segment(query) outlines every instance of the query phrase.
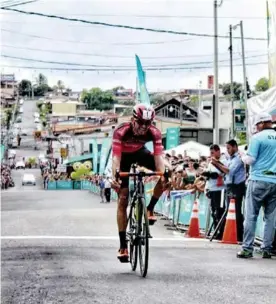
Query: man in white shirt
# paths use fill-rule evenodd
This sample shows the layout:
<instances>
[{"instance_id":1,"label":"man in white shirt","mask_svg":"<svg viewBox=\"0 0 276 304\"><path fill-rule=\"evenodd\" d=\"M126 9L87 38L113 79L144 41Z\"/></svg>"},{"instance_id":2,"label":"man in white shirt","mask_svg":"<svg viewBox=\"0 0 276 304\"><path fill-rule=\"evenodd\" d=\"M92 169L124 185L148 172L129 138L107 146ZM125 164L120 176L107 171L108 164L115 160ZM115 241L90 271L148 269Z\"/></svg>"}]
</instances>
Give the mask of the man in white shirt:
<instances>
[{"instance_id":1,"label":"man in white shirt","mask_svg":"<svg viewBox=\"0 0 276 304\"><path fill-rule=\"evenodd\" d=\"M111 193L111 183L109 181L109 177L106 177L104 180L104 185L105 187L104 192L107 204L108 203L110 203Z\"/></svg>"}]
</instances>

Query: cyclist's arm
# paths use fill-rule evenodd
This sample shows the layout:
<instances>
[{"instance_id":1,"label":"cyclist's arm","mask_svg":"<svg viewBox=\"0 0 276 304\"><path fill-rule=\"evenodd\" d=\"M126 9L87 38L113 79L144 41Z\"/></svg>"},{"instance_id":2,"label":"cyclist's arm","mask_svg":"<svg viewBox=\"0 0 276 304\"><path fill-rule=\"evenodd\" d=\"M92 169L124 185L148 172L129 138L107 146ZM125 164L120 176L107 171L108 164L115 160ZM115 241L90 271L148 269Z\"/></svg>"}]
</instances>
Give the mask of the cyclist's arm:
<instances>
[{"instance_id":1,"label":"cyclist's arm","mask_svg":"<svg viewBox=\"0 0 276 304\"><path fill-rule=\"evenodd\" d=\"M159 130L155 130L157 131L154 134L154 140L153 144L154 148L154 158L156 170L159 171L164 172L165 170L165 164L163 156L163 150L162 139L162 135L160 131Z\"/></svg>"},{"instance_id":2,"label":"cyclist's arm","mask_svg":"<svg viewBox=\"0 0 276 304\"><path fill-rule=\"evenodd\" d=\"M121 158L122 152L122 140L120 135L115 131L113 134L112 153L112 176L115 180L116 170L119 169L120 169Z\"/></svg>"}]
</instances>

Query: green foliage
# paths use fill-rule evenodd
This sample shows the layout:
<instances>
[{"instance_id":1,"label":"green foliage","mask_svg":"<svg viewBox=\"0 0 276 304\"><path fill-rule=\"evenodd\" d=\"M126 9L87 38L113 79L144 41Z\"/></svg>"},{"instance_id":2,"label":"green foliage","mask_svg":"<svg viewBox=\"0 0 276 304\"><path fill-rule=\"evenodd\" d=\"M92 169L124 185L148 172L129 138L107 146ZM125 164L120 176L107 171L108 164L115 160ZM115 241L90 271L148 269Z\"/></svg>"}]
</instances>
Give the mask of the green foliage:
<instances>
[{"instance_id":1,"label":"green foliage","mask_svg":"<svg viewBox=\"0 0 276 304\"><path fill-rule=\"evenodd\" d=\"M255 86L256 91L265 91L269 89L269 80L265 77L261 78L260 78Z\"/></svg>"},{"instance_id":2,"label":"green foliage","mask_svg":"<svg viewBox=\"0 0 276 304\"><path fill-rule=\"evenodd\" d=\"M246 133L244 132L238 132L236 136L237 136L237 140L239 145L243 145L246 144Z\"/></svg>"},{"instance_id":3,"label":"green foliage","mask_svg":"<svg viewBox=\"0 0 276 304\"><path fill-rule=\"evenodd\" d=\"M99 88L93 88L88 91L87 90L83 90L81 97L82 102L86 104L87 105L87 109L91 110L95 109L100 110L108 110L112 109L115 101L114 100L112 93L108 91L103 91Z\"/></svg>"},{"instance_id":4,"label":"green foliage","mask_svg":"<svg viewBox=\"0 0 276 304\"><path fill-rule=\"evenodd\" d=\"M36 81L37 85L40 86L47 85L48 87L48 81L46 76L41 73L40 73L37 78Z\"/></svg>"},{"instance_id":5,"label":"green foliage","mask_svg":"<svg viewBox=\"0 0 276 304\"><path fill-rule=\"evenodd\" d=\"M19 95L21 96L31 94L32 89L32 85L31 81L27 80L28 79L23 79L19 84Z\"/></svg>"},{"instance_id":6,"label":"green foliage","mask_svg":"<svg viewBox=\"0 0 276 304\"><path fill-rule=\"evenodd\" d=\"M242 85L241 83L233 82L234 96L234 100L239 100L240 98L240 94L242 93L243 89L242 90ZM221 85L223 94L226 95L230 95L231 93L231 85L230 83L226 83Z\"/></svg>"}]
</instances>

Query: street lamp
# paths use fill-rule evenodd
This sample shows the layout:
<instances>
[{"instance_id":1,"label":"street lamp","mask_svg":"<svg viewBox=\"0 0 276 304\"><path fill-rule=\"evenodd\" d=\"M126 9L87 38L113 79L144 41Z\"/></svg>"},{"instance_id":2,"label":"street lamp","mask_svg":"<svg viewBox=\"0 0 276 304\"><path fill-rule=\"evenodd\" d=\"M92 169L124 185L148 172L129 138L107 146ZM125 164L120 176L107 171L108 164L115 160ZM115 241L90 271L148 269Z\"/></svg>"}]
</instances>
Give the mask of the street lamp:
<instances>
[{"instance_id":1,"label":"street lamp","mask_svg":"<svg viewBox=\"0 0 276 304\"><path fill-rule=\"evenodd\" d=\"M246 130L246 134L247 144L248 142L248 121L247 102L247 78L246 74L245 55L244 40L243 25L243 21L239 21L241 22L235 25L231 27L233 28L231 29L235 30L239 27L240 27L241 43L242 53L242 57L243 75L243 99L245 107L245 114L247 127ZM232 111L234 112L234 104L232 101ZM232 118L234 124L234 113ZM233 35L230 35L230 39L231 37ZM233 101L233 96L231 96L232 98ZM231 62L231 66L232 68L232 64ZM232 82L231 85L232 86L233 86ZM232 91L231 94L233 93Z\"/></svg>"}]
</instances>

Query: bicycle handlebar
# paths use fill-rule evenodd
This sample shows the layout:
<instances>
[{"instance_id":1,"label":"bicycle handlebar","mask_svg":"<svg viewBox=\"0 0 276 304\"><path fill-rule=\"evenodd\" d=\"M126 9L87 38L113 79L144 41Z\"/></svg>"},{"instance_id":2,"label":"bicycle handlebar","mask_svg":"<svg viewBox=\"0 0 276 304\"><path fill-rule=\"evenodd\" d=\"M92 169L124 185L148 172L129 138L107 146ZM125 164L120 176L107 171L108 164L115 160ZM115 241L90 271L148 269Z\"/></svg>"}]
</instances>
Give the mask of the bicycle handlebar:
<instances>
[{"instance_id":1,"label":"bicycle handlebar","mask_svg":"<svg viewBox=\"0 0 276 304\"><path fill-rule=\"evenodd\" d=\"M165 176L163 177L168 178L169 172L167 168L166 167L165 172L158 171L152 172L147 172L141 171L133 173L134 172L121 172L118 170L116 170L116 180L117 182L120 177L142 177L159 176Z\"/></svg>"}]
</instances>

